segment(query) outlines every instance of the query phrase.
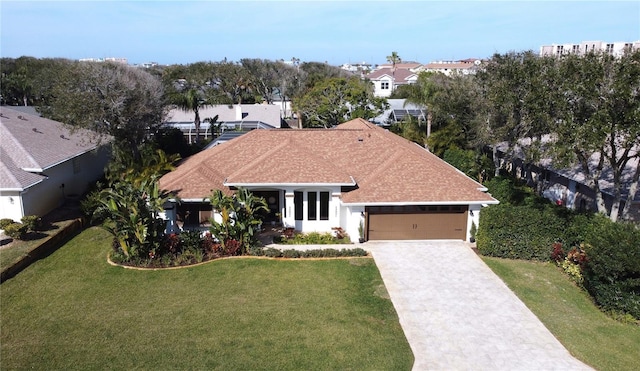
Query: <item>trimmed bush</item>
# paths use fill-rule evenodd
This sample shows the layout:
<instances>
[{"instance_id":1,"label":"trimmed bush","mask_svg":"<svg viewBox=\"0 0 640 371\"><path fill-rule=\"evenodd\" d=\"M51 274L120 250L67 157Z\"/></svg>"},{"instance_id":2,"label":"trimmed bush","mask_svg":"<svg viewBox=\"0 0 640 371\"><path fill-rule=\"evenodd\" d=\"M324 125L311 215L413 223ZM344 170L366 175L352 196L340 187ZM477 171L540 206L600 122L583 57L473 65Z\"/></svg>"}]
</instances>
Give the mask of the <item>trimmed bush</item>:
<instances>
[{"instance_id":1,"label":"trimmed bush","mask_svg":"<svg viewBox=\"0 0 640 371\"><path fill-rule=\"evenodd\" d=\"M585 240L585 250L587 258L583 272L585 287L594 298L597 304L606 310L628 313L640 320L640 230L632 223L611 222L604 217L598 216L592 224L592 228L587 234Z\"/></svg>"},{"instance_id":2,"label":"trimmed bush","mask_svg":"<svg viewBox=\"0 0 640 371\"><path fill-rule=\"evenodd\" d=\"M7 225L4 229L4 233L8 236L15 239L22 240L26 237L28 230L27 226L21 223L14 223Z\"/></svg>"},{"instance_id":3,"label":"trimmed bush","mask_svg":"<svg viewBox=\"0 0 640 371\"><path fill-rule=\"evenodd\" d=\"M564 237L564 231L566 227L566 220L558 216L550 206L541 210L528 206L515 206L508 204L492 205L483 210L480 216L480 221L476 239L478 251L483 255L504 258L546 261L550 259L554 243Z\"/></svg>"},{"instance_id":4,"label":"trimmed bush","mask_svg":"<svg viewBox=\"0 0 640 371\"><path fill-rule=\"evenodd\" d=\"M28 216L23 216L21 219L22 225L23 223L26 227L28 232L35 232L41 229L42 224L42 220L39 216L35 215L26 215Z\"/></svg>"},{"instance_id":5,"label":"trimmed bush","mask_svg":"<svg viewBox=\"0 0 640 371\"><path fill-rule=\"evenodd\" d=\"M0 229L4 230L8 225L16 223L15 221L9 218L4 218L0 219Z\"/></svg>"}]
</instances>

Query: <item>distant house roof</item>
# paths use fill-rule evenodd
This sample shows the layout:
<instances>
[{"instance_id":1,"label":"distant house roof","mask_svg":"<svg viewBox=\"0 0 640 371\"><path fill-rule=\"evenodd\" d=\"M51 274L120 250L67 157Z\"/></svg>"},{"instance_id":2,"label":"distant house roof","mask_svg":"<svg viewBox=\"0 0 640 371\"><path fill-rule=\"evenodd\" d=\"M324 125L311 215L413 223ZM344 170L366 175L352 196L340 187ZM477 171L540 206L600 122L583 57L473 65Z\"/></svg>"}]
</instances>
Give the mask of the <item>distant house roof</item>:
<instances>
[{"instance_id":1,"label":"distant house roof","mask_svg":"<svg viewBox=\"0 0 640 371\"><path fill-rule=\"evenodd\" d=\"M376 125L361 119L355 119L331 129L305 129L253 130L240 137L205 150L186 159L174 170L161 178L160 185L163 189L175 191L182 200L200 200L210 194L214 188L230 193L232 187L246 186L263 187L339 185L343 187L342 202L354 204L424 204L437 203L480 204L497 202L491 196L483 192L482 186L423 148Z\"/></svg>"},{"instance_id":2,"label":"distant house roof","mask_svg":"<svg viewBox=\"0 0 640 371\"><path fill-rule=\"evenodd\" d=\"M218 116L218 122L241 121L260 121L277 128L281 127L281 120L280 107L276 105L258 104L243 104L241 105L219 105L202 107L199 111L201 120ZM193 111L186 112L177 108L171 110L167 116L166 123L193 123L195 116Z\"/></svg>"},{"instance_id":3,"label":"distant house roof","mask_svg":"<svg viewBox=\"0 0 640 371\"><path fill-rule=\"evenodd\" d=\"M15 110L3 105L0 109L0 155L1 159L0 174L0 189L24 189L44 179L43 172L52 167L89 151L96 149L98 145L95 140L95 136L86 130L78 130L72 133L59 122Z\"/></svg>"},{"instance_id":4,"label":"distant house roof","mask_svg":"<svg viewBox=\"0 0 640 371\"><path fill-rule=\"evenodd\" d=\"M371 80L378 80L386 76L389 78L393 77L396 85L408 84L412 78L417 78L417 74L407 69L398 69L394 72L391 68L384 68L373 71L365 76Z\"/></svg>"},{"instance_id":5,"label":"distant house roof","mask_svg":"<svg viewBox=\"0 0 640 371\"><path fill-rule=\"evenodd\" d=\"M408 62L404 62L396 63L395 66L396 69L414 69L419 67L423 65L422 64L417 62L407 61ZM390 63L386 63L388 64L382 64L378 66L379 69L386 68L390 69L394 66Z\"/></svg>"}]
</instances>

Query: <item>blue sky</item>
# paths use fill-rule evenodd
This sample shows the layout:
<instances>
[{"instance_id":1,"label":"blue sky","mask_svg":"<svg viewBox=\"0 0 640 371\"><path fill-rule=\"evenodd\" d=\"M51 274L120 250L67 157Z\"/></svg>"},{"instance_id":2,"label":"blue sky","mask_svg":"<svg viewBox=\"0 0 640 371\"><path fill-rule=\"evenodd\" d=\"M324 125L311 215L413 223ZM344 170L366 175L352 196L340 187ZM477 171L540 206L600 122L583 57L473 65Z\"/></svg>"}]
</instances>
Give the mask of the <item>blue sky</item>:
<instances>
[{"instance_id":1,"label":"blue sky","mask_svg":"<svg viewBox=\"0 0 640 371\"><path fill-rule=\"evenodd\" d=\"M192 2L164 1L2 1L0 5L0 56L16 58L20 56L78 58L125 57L133 64L153 61L164 64L227 60L238 61L242 58L285 59L298 58L303 61L327 62L334 65L352 62L385 63L387 56L395 50L402 59L426 63L436 60L456 60L468 58L486 58L495 53L524 50L538 51L540 46L555 43L578 43L582 41L640 41L640 1L424 1L196 1Z\"/></svg>"}]
</instances>

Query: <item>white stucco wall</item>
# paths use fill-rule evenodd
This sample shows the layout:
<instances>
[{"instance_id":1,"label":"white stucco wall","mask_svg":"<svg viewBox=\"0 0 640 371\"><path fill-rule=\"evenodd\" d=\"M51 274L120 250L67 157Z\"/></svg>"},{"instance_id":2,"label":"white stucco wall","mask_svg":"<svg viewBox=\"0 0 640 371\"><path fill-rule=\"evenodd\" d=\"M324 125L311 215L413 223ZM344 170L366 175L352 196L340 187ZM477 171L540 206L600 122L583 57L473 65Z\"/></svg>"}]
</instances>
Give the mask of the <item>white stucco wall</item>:
<instances>
[{"instance_id":1,"label":"white stucco wall","mask_svg":"<svg viewBox=\"0 0 640 371\"><path fill-rule=\"evenodd\" d=\"M22 210L22 199L21 195L19 191L2 191L0 194L0 219L7 218L11 219L15 221L20 221L23 215Z\"/></svg>"},{"instance_id":2,"label":"white stucco wall","mask_svg":"<svg viewBox=\"0 0 640 371\"><path fill-rule=\"evenodd\" d=\"M392 82L392 78L390 77L385 76L377 80L372 81L374 85L374 96L379 97L387 97L391 96L393 86ZM383 82L388 83L389 88L387 89L382 89L382 84Z\"/></svg>"},{"instance_id":3,"label":"white stucco wall","mask_svg":"<svg viewBox=\"0 0 640 371\"><path fill-rule=\"evenodd\" d=\"M13 194L7 194L3 191L0 203L3 207L0 213L3 218L6 212L13 220L19 220L25 215L35 215L42 216L62 205L67 197L79 197L85 192L90 184L100 178L104 172L104 168L108 160L108 150L104 149L97 152L89 152L70 160L47 169L43 173L47 178L19 193ZM4 205L10 206L5 210ZM13 200L13 204L11 204L10 196Z\"/></svg>"}]
</instances>

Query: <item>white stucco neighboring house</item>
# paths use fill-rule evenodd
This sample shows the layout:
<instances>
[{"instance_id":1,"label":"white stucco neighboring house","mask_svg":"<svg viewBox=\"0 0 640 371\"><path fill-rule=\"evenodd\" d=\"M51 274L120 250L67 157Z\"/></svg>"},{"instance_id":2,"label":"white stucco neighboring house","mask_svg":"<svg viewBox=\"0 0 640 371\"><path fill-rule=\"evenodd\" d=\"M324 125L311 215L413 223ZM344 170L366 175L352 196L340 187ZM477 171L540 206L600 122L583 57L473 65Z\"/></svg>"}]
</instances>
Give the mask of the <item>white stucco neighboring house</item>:
<instances>
[{"instance_id":1,"label":"white stucco neighboring house","mask_svg":"<svg viewBox=\"0 0 640 371\"><path fill-rule=\"evenodd\" d=\"M283 114L280 104L238 104L234 105L213 105L200 108L199 115L201 120L200 133L202 139L209 139L216 133L212 133L209 123L204 122L205 119L217 117L217 123L221 124L222 131L229 130L242 131L251 130L257 128L278 128L282 127L283 119ZM194 122L196 114L192 111L185 111L175 108L168 112L164 125L179 128L187 138L190 143L194 140L196 135Z\"/></svg>"},{"instance_id":2,"label":"white stucco neighboring house","mask_svg":"<svg viewBox=\"0 0 640 371\"><path fill-rule=\"evenodd\" d=\"M63 127L62 123L12 109L7 106L1 106L0 114L0 218L8 218L18 221L25 215L35 215L42 216L63 204L69 198L77 198L85 192L90 184L102 176L110 154L108 146L97 144L90 132L83 130L72 132Z\"/></svg>"},{"instance_id":3,"label":"white stucco neighboring house","mask_svg":"<svg viewBox=\"0 0 640 371\"><path fill-rule=\"evenodd\" d=\"M363 119L355 119L331 129L282 129L254 130L232 140L207 149L184 160L177 168L160 179L160 187L177 195L181 202L166 206L167 232L205 227L210 218L216 216L207 198L216 188L229 195L242 186L266 200L270 210L266 219L303 232L331 232L333 228L343 228L355 243L360 239L359 228L362 224L364 240L468 239L472 223L478 224L480 212L483 206L499 203L482 186L422 147Z\"/></svg>"}]
</instances>

